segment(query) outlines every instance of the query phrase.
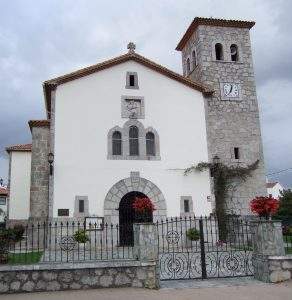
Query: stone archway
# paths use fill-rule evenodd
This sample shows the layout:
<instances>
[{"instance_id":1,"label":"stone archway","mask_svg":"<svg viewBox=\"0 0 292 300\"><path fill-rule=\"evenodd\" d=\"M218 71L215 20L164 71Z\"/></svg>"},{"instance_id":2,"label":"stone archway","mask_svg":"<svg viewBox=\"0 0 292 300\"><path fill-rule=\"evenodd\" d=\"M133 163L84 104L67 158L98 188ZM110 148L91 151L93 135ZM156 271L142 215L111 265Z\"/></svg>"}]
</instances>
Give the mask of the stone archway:
<instances>
[{"instance_id":1,"label":"stone archway","mask_svg":"<svg viewBox=\"0 0 292 300\"><path fill-rule=\"evenodd\" d=\"M104 214L105 222L109 223L118 224L119 220L119 212L118 210L120 201L124 195L130 192L136 191L144 194L151 199L154 204L156 208L153 214L153 220L154 222L161 218L165 218L167 215L167 211L166 202L164 197L160 189L152 182L144 178L140 177L139 172L131 172L130 178L126 178L119 181L111 187L106 196L104 202Z\"/></svg>"}]
</instances>

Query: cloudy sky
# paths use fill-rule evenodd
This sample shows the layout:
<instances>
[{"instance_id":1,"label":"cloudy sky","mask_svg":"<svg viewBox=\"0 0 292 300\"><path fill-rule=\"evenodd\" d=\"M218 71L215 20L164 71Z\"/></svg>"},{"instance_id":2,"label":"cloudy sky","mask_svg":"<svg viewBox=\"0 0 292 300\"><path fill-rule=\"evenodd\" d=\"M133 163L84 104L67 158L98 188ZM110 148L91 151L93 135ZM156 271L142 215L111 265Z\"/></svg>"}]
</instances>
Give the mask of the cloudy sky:
<instances>
[{"instance_id":1,"label":"cloudy sky","mask_svg":"<svg viewBox=\"0 0 292 300\"><path fill-rule=\"evenodd\" d=\"M129 41L134 41L137 45L137 52L176 71L181 73L181 62L180 53L174 50L177 43L194 17L199 16L254 20L258 23L251 31L263 136L266 167L267 174L292 167L292 33L292 20L291 16L292 1L288 0L178 0L147 0L102 1L62 0L39 1L27 0L14 1L0 0L0 164L0 176L7 180L8 164L7 155L4 149L7 145L31 142L30 133L27 123L28 119L41 119L45 117L43 96L41 83L45 80L126 52L126 46ZM270 180L279 180L287 187L292 187L292 170L270 176Z\"/></svg>"}]
</instances>

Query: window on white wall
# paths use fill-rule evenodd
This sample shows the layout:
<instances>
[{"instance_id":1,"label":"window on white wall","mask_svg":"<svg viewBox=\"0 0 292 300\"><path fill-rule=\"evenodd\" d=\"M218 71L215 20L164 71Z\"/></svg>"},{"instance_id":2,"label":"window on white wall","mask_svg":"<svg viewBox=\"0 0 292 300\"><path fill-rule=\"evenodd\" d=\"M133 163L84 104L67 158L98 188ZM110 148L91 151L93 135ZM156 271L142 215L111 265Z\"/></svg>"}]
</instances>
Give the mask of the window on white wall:
<instances>
[{"instance_id":1,"label":"window on white wall","mask_svg":"<svg viewBox=\"0 0 292 300\"><path fill-rule=\"evenodd\" d=\"M85 205L84 204L84 200L79 200L79 213L84 213L84 209Z\"/></svg>"},{"instance_id":2,"label":"window on white wall","mask_svg":"<svg viewBox=\"0 0 292 300\"><path fill-rule=\"evenodd\" d=\"M139 155L139 132L138 127L134 126L131 126L129 129L129 153L131 156L135 156Z\"/></svg>"},{"instance_id":3,"label":"window on white wall","mask_svg":"<svg viewBox=\"0 0 292 300\"><path fill-rule=\"evenodd\" d=\"M112 136L112 154L115 155L122 155L122 136L121 132L117 131L115 131Z\"/></svg>"},{"instance_id":4,"label":"window on white wall","mask_svg":"<svg viewBox=\"0 0 292 300\"><path fill-rule=\"evenodd\" d=\"M190 204L188 199L184 199L184 211L185 213L189 213L190 211Z\"/></svg>"},{"instance_id":5,"label":"window on white wall","mask_svg":"<svg viewBox=\"0 0 292 300\"><path fill-rule=\"evenodd\" d=\"M147 132L146 135L146 155L155 156L155 137L154 133L150 132Z\"/></svg>"},{"instance_id":6,"label":"window on white wall","mask_svg":"<svg viewBox=\"0 0 292 300\"><path fill-rule=\"evenodd\" d=\"M6 197L0 197L0 205L6 205Z\"/></svg>"}]
</instances>

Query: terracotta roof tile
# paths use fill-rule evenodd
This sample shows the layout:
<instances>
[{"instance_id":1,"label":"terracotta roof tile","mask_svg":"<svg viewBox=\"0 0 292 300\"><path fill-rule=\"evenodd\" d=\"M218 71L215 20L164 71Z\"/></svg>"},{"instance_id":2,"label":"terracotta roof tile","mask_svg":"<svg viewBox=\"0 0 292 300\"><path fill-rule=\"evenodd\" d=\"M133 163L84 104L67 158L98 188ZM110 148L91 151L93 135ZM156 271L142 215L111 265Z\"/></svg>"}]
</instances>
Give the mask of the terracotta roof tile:
<instances>
[{"instance_id":1,"label":"terracotta roof tile","mask_svg":"<svg viewBox=\"0 0 292 300\"><path fill-rule=\"evenodd\" d=\"M44 82L43 84L47 113L50 118L49 114L51 106L51 91L55 89L59 85L91 74L111 67L122 63L128 61L132 60L141 64L168 77L188 86L205 94L212 94L213 92L209 87L201 83L196 82L177 73L138 54L134 52L128 52L128 53L114 58L76 71L53 79Z\"/></svg>"},{"instance_id":2,"label":"terracotta roof tile","mask_svg":"<svg viewBox=\"0 0 292 300\"><path fill-rule=\"evenodd\" d=\"M33 127L49 127L50 125L50 120L31 120L28 122L30 129Z\"/></svg>"},{"instance_id":3,"label":"terracotta roof tile","mask_svg":"<svg viewBox=\"0 0 292 300\"><path fill-rule=\"evenodd\" d=\"M197 28L200 25L214 26L229 27L247 28L250 29L255 25L254 21L233 20L224 19L208 18L206 18L196 17L192 22L181 39L176 48L176 50L181 51L193 33Z\"/></svg>"},{"instance_id":4,"label":"terracotta roof tile","mask_svg":"<svg viewBox=\"0 0 292 300\"><path fill-rule=\"evenodd\" d=\"M8 153L12 151L31 151L32 144L17 144L19 145L14 145L7 147L6 146L6 150Z\"/></svg>"}]
</instances>

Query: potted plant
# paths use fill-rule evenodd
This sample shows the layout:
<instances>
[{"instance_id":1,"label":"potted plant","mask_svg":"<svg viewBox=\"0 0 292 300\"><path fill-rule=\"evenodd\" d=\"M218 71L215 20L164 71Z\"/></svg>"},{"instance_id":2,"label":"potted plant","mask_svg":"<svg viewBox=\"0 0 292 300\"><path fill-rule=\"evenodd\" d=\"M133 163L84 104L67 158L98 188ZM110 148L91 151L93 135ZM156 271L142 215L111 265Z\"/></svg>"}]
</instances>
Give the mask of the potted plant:
<instances>
[{"instance_id":1,"label":"potted plant","mask_svg":"<svg viewBox=\"0 0 292 300\"><path fill-rule=\"evenodd\" d=\"M276 214L279 208L279 201L276 199L270 196L269 197L265 196L261 196L253 199L250 203L250 207L252 212L256 214L261 218L265 218L267 220L271 220L272 215Z\"/></svg>"},{"instance_id":2,"label":"potted plant","mask_svg":"<svg viewBox=\"0 0 292 300\"><path fill-rule=\"evenodd\" d=\"M89 241L89 237L86 232L85 230L81 229L80 229L76 231L73 236L75 241L78 243L79 247L82 246L80 247L84 248L86 243L87 242Z\"/></svg>"},{"instance_id":3,"label":"potted plant","mask_svg":"<svg viewBox=\"0 0 292 300\"><path fill-rule=\"evenodd\" d=\"M198 241L200 238L200 234L198 230L194 228L189 228L186 232L186 234L187 238L191 241Z\"/></svg>"},{"instance_id":4,"label":"potted plant","mask_svg":"<svg viewBox=\"0 0 292 300\"><path fill-rule=\"evenodd\" d=\"M150 199L146 197L142 198L136 197L133 203L133 208L136 216L136 220L142 223L145 222L152 222L152 212L156 210L154 205Z\"/></svg>"}]
</instances>

